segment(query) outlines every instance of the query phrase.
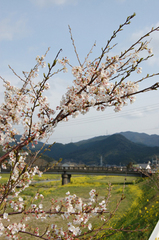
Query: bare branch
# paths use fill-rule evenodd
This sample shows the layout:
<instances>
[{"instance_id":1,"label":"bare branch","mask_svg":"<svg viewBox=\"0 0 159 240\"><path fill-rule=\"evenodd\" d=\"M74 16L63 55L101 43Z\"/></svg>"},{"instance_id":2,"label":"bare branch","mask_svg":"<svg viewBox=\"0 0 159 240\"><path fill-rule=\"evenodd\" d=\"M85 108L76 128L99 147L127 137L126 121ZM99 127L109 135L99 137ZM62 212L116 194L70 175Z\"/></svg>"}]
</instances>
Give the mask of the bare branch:
<instances>
[{"instance_id":1,"label":"bare branch","mask_svg":"<svg viewBox=\"0 0 159 240\"><path fill-rule=\"evenodd\" d=\"M76 48L72 34L71 27L68 25L69 30L71 38L72 44L74 48L75 53L80 66L82 66L82 65L79 58Z\"/></svg>"}]
</instances>

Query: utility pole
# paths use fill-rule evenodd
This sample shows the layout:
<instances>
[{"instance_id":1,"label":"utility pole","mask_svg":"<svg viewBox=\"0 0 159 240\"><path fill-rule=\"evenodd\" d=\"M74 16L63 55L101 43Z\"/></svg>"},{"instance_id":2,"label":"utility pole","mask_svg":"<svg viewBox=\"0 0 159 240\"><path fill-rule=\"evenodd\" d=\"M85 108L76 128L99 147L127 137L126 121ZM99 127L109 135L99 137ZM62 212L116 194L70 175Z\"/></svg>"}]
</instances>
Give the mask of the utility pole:
<instances>
[{"instance_id":1,"label":"utility pole","mask_svg":"<svg viewBox=\"0 0 159 240\"><path fill-rule=\"evenodd\" d=\"M101 168L103 165L103 161L102 156L101 154L100 163Z\"/></svg>"}]
</instances>

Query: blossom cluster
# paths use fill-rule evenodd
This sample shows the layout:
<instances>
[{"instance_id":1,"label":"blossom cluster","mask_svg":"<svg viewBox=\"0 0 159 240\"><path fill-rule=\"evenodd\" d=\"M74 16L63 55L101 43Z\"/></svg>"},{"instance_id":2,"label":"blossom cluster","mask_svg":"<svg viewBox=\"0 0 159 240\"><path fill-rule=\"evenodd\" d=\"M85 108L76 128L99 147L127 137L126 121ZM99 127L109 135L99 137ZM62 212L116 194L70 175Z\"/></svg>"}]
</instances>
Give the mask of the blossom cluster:
<instances>
[{"instance_id":1,"label":"blossom cluster","mask_svg":"<svg viewBox=\"0 0 159 240\"><path fill-rule=\"evenodd\" d=\"M17 143L16 136L20 132L16 129L16 125L23 125L24 131L20 140L23 141L29 137L34 135L34 140L41 140L46 137L48 132L53 132L52 123L53 119L52 115L56 112L50 108L47 97L42 94L46 89L47 91L50 87L46 78L41 82L34 83L32 79L36 78L39 66L45 67L44 60L45 55L40 58L39 55L36 59L37 63L33 69L28 73L24 74L26 78L21 88L12 86L10 82L4 80L4 85L5 89L4 96L4 103L1 104L0 109L0 145L2 145L5 152L13 148L13 144L10 147L10 143L18 144ZM34 122L35 115L38 117L39 121ZM44 130L47 125L47 131Z\"/></svg>"},{"instance_id":2,"label":"blossom cluster","mask_svg":"<svg viewBox=\"0 0 159 240\"><path fill-rule=\"evenodd\" d=\"M84 114L88 112L91 107L96 107L96 109L104 111L108 106L114 106L114 109L116 112L121 110L123 106L127 105L127 100L129 100L132 104L135 100L134 92L135 93L139 90L139 86L138 82L133 82L129 80L127 82L125 81L129 76L131 72L136 70L138 74L142 72L142 68L138 66L140 62L139 54L140 51L135 49L132 53L117 55L113 57L106 56L106 60L99 65L99 62L86 61L85 65L77 66L72 67L72 73L75 78L71 87L68 87L68 91L66 92L65 97L63 94L60 104L61 105L56 108L62 110L64 115L71 115L75 117L80 113ZM147 50L147 45L143 45L142 50L146 49L150 54L150 49ZM114 81L118 78L120 82ZM63 64L63 60L59 63Z\"/></svg>"},{"instance_id":3,"label":"blossom cluster","mask_svg":"<svg viewBox=\"0 0 159 240\"><path fill-rule=\"evenodd\" d=\"M11 208L15 211L19 212L24 212L25 214L22 219L20 223L10 223L10 218L8 213L4 213L2 218L0 220L0 236L5 236L9 239L18 239L18 233L22 232L26 232L29 226L30 217L34 218L37 220L44 220L49 217L54 219L54 217L56 214L60 215L63 220L67 222L68 229L62 229L59 225L59 227L53 223L47 230L45 234L49 239L65 239L72 240L75 236L77 237L83 233L87 234L93 232L93 227L90 221L93 216L100 216L101 221L105 220L106 209L106 204L105 199L98 203L97 197L97 193L95 189L92 189L89 194L90 194L90 202L84 203L82 199L76 196L75 194L71 195L68 191L65 198L59 205L56 201L52 201L52 206L50 211L46 212L43 208L43 203L32 203L28 209L24 209L25 202L21 196L16 200L10 200L9 203ZM42 194L37 193L35 196L34 201L39 199L43 200L44 198ZM33 235L39 237L39 229L35 227Z\"/></svg>"},{"instance_id":4,"label":"blossom cluster","mask_svg":"<svg viewBox=\"0 0 159 240\"><path fill-rule=\"evenodd\" d=\"M37 174L41 177L42 173L37 166L35 167L28 167L26 161L26 157L28 154L27 152L19 153L17 158L14 152L10 152L9 156L10 158L8 162L3 164L3 168L5 168L10 167L12 171L10 173L10 177L6 186L7 187L4 187L0 194L0 199L3 199L3 196L7 195L6 196L5 202L7 200L8 196L9 193L13 193L16 198L24 189L28 188L32 181L34 175ZM21 203L18 208L22 210L23 208L22 203ZM17 208L17 204L15 207L14 202L12 202L12 207L13 205L15 210ZM1 201L0 205L2 203Z\"/></svg>"}]
</instances>

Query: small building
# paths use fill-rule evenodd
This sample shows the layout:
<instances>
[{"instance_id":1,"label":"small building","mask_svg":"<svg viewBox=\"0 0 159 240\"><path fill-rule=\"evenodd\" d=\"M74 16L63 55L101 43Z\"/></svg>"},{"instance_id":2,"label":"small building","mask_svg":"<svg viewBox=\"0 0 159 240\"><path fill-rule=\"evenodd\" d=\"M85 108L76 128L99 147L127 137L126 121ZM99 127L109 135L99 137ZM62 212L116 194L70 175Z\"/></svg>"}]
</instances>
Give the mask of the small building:
<instances>
[{"instance_id":1,"label":"small building","mask_svg":"<svg viewBox=\"0 0 159 240\"><path fill-rule=\"evenodd\" d=\"M77 164L69 162L65 162L67 163L63 163L62 166L63 167L75 167Z\"/></svg>"},{"instance_id":2,"label":"small building","mask_svg":"<svg viewBox=\"0 0 159 240\"><path fill-rule=\"evenodd\" d=\"M142 169L151 170L151 165L150 167L151 162L150 161L147 163L139 163L133 166L134 167L138 169Z\"/></svg>"}]
</instances>

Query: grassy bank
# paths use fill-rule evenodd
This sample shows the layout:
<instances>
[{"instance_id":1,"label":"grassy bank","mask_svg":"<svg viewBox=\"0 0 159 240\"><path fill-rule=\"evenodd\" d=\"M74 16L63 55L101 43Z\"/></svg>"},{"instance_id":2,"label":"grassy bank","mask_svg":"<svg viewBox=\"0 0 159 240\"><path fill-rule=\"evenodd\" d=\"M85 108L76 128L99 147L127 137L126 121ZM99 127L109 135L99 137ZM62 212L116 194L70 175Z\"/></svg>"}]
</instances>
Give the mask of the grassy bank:
<instances>
[{"instance_id":1,"label":"grassy bank","mask_svg":"<svg viewBox=\"0 0 159 240\"><path fill-rule=\"evenodd\" d=\"M145 227L145 231L142 232L138 231L134 233L119 232L115 234L115 235L108 238L102 238L105 239L111 239L117 240L130 239L140 239L145 240L149 239L150 236L155 226L159 219L159 196L158 192L150 181L145 179L144 181L132 186L129 186L129 188L132 193L135 197L126 214L123 210L123 214L117 220L114 224L113 226L118 229L123 228L127 228L128 230L130 225L132 229L144 229Z\"/></svg>"}]
</instances>

